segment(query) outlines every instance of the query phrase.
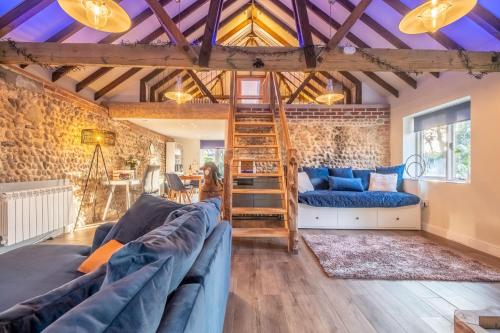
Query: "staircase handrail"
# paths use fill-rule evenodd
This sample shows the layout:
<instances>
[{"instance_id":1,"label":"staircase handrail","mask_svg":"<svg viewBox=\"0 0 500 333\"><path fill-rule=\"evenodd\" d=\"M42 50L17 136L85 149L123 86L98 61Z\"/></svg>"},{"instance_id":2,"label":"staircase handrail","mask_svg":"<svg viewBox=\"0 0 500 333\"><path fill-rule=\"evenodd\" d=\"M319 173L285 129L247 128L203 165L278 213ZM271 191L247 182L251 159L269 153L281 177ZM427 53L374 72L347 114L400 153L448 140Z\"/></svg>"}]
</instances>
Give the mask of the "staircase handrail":
<instances>
[{"instance_id":1,"label":"staircase handrail","mask_svg":"<svg viewBox=\"0 0 500 333\"><path fill-rule=\"evenodd\" d=\"M230 101L230 105L228 117L226 144L225 143L224 166L224 181L223 214L224 219L231 222L232 190L233 177L232 173L233 165L233 158L234 154L233 150L234 144L234 115L236 111L237 104L236 97L236 71L231 71Z\"/></svg>"}]
</instances>

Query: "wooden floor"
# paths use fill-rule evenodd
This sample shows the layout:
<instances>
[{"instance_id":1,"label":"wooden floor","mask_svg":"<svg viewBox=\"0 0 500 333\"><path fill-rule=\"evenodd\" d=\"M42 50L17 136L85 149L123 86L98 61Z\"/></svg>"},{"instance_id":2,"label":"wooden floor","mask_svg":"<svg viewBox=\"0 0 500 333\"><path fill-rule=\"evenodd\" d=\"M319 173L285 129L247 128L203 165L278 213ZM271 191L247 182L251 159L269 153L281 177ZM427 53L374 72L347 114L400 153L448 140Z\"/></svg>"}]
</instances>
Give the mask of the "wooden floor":
<instances>
[{"instance_id":1,"label":"wooden floor","mask_svg":"<svg viewBox=\"0 0 500 333\"><path fill-rule=\"evenodd\" d=\"M362 333L377 332L453 332L453 314L455 309L480 309L491 306L500 306L500 283L474 283L452 282L347 280L333 279L326 276L314 255L301 239L299 255L292 256L285 252L285 244L279 240L239 240L234 242L231 292L225 322L225 333L266 332L358 332ZM500 260L449 241L418 232L442 244L446 244L490 264L500 267ZM331 233L394 233L390 231L338 231L329 231ZM415 232L396 232L400 234L415 234ZM319 231L301 231L312 233Z\"/></svg>"},{"instance_id":2,"label":"wooden floor","mask_svg":"<svg viewBox=\"0 0 500 333\"><path fill-rule=\"evenodd\" d=\"M453 332L453 314L455 309L480 309L492 306L500 306L500 283L437 282L433 281L385 281L332 279L325 275L316 258L301 238L299 254L294 256L287 254L285 241L278 239L270 240L234 240L232 264L232 286L226 316L224 332L229 333L327 332L391 333L402 332ZM408 235L417 233L454 248L461 252L490 264L500 267L500 260L477 251L426 233L383 231L316 231L308 230L301 233L327 232L340 234L359 233L395 233ZM48 241L54 243L90 244L95 229L90 228Z\"/></svg>"}]
</instances>

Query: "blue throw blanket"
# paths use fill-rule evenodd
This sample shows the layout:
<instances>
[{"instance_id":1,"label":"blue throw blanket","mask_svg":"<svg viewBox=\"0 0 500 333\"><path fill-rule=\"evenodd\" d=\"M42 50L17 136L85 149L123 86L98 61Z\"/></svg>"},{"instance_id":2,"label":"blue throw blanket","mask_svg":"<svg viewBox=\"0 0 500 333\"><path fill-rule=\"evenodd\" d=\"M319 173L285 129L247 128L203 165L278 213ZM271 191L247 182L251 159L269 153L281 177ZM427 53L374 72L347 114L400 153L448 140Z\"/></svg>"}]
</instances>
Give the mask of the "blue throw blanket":
<instances>
[{"instance_id":1,"label":"blue throw blanket","mask_svg":"<svg viewBox=\"0 0 500 333\"><path fill-rule=\"evenodd\" d=\"M299 194L299 202L310 206L321 207L352 208L371 208L380 207L384 208L408 206L417 204L420 202L420 198L412 194L401 192L381 192L369 191L361 192L341 191L318 190Z\"/></svg>"}]
</instances>

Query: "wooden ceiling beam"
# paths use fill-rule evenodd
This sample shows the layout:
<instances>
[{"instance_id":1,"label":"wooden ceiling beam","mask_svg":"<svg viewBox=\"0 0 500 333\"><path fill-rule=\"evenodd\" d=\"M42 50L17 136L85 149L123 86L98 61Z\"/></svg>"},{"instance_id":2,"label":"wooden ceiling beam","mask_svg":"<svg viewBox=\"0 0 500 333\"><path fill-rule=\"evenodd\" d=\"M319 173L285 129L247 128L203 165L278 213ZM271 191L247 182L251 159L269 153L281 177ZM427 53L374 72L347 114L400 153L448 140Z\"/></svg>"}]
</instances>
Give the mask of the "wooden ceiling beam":
<instances>
[{"instance_id":1,"label":"wooden ceiling beam","mask_svg":"<svg viewBox=\"0 0 500 333\"><path fill-rule=\"evenodd\" d=\"M333 37L328 41L327 45L330 49L334 49L339 46L340 43L354 25L358 20L370 4L372 0L361 0L360 2L353 10L341 26L337 29Z\"/></svg>"},{"instance_id":2,"label":"wooden ceiling beam","mask_svg":"<svg viewBox=\"0 0 500 333\"><path fill-rule=\"evenodd\" d=\"M437 41L440 44L446 48L455 50L464 49L462 46L450 38L440 31L437 31L433 33L427 33L430 37ZM391 7L401 15L404 16L412 10L404 4L399 0L381 0Z\"/></svg>"},{"instance_id":3,"label":"wooden ceiling beam","mask_svg":"<svg viewBox=\"0 0 500 333\"><path fill-rule=\"evenodd\" d=\"M94 100L97 100L101 98L114 89L123 83L142 69L143 68L137 67L135 67L128 70L117 78L99 90L94 94Z\"/></svg>"},{"instance_id":4,"label":"wooden ceiling beam","mask_svg":"<svg viewBox=\"0 0 500 333\"><path fill-rule=\"evenodd\" d=\"M199 62L200 66L208 66L210 58L212 47L216 43L217 35L222 9L223 0L211 0L209 8L208 15L206 19L205 29L201 47L199 55Z\"/></svg>"},{"instance_id":5,"label":"wooden ceiling beam","mask_svg":"<svg viewBox=\"0 0 500 333\"><path fill-rule=\"evenodd\" d=\"M0 39L18 27L39 12L43 10L52 3L55 1L53 0L25 0L5 14L0 18Z\"/></svg>"},{"instance_id":6,"label":"wooden ceiling beam","mask_svg":"<svg viewBox=\"0 0 500 333\"><path fill-rule=\"evenodd\" d=\"M117 120L138 119L209 119L226 120L229 114L229 104L216 104L212 105L208 108L202 104L183 104L179 105L174 103L170 104L166 107L165 103L159 102L151 102L149 103L110 103L107 105L110 117Z\"/></svg>"},{"instance_id":7,"label":"wooden ceiling beam","mask_svg":"<svg viewBox=\"0 0 500 333\"><path fill-rule=\"evenodd\" d=\"M75 91L78 92L97 80L113 69L112 67L103 67L95 71L81 81L77 83L75 87Z\"/></svg>"},{"instance_id":8,"label":"wooden ceiling beam","mask_svg":"<svg viewBox=\"0 0 500 333\"><path fill-rule=\"evenodd\" d=\"M375 82L391 94L395 96L395 97L399 97L399 91L387 82L379 77L381 76L376 75L372 72L363 71L363 75L364 74Z\"/></svg>"},{"instance_id":9,"label":"wooden ceiling beam","mask_svg":"<svg viewBox=\"0 0 500 333\"><path fill-rule=\"evenodd\" d=\"M290 96L292 95L294 91L298 88L290 79L281 73L279 72L276 73L287 86L290 92ZM307 91L305 90L304 89L301 93L301 95L305 97L305 99L309 100L311 102L315 103L315 97ZM292 86L296 89L294 90L293 88L292 90Z\"/></svg>"},{"instance_id":10,"label":"wooden ceiling beam","mask_svg":"<svg viewBox=\"0 0 500 333\"><path fill-rule=\"evenodd\" d=\"M307 0L292 0L293 13L296 25L296 29L300 46L304 48L304 54L307 68L316 68L316 57L312 35L310 27L306 4Z\"/></svg>"},{"instance_id":11,"label":"wooden ceiling beam","mask_svg":"<svg viewBox=\"0 0 500 333\"><path fill-rule=\"evenodd\" d=\"M355 93L353 97L353 103L356 104L362 104L362 82L352 74L350 72L344 71L339 71L340 74L350 81L355 85Z\"/></svg>"},{"instance_id":12,"label":"wooden ceiling beam","mask_svg":"<svg viewBox=\"0 0 500 333\"><path fill-rule=\"evenodd\" d=\"M211 102L216 104L218 103L217 99L216 99L205 85L199 78L196 73L192 70L187 70L187 72L189 75L193 80L203 94L204 95L209 98Z\"/></svg>"},{"instance_id":13,"label":"wooden ceiling beam","mask_svg":"<svg viewBox=\"0 0 500 333\"><path fill-rule=\"evenodd\" d=\"M171 41L175 43L179 48L189 59L193 64L198 62L198 53L194 51L184 35L179 29L176 24L169 15L160 3L156 0L145 0L151 9L158 19L158 20Z\"/></svg>"},{"instance_id":14,"label":"wooden ceiling beam","mask_svg":"<svg viewBox=\"0 0 500 333\"><path fill-rule=\"evenodd\" d=\"M495 37L498 40L500 40L500 20L492 13L478 3L477 3L472 11L467 16L477 24L491 35Z\"/></svg>"},{"instance_id":15,"label":"wooden ceiling beam","mask_svg":"<svg viewBox=\"0 0 500 333\"><path fill-rule=\"evenodd\" d=\"M295 100L308 84L311 79L315 76L315 72L312 72L308 74L308 75L295 91L293 93L290 97L287 102L287 104L292 104L294 100Z\"/></svg>"},{"instance_id":16,"label":"wooden ceiling beam","mask_svg":"<svg viewBox=\"0 0 500 333\"><path fill-rule=\"evenodd\" d=\"M158 68L159 69L155 69L145 76L141 78L140 83L140 89L139 98L140 102L147 102L147 86L146 88L147 83L159 75L163 72L164 72L164 69Z\"/></svg>"},{"instance_id":17,"label":"wooden ceiling beam","mask_svg":"<svg viewBox=\"0 0 500 333\"><path fill-rule=\"evenodd\" d=\"M21 42L17 43L17 48L13 48L9 42L0 42L0 63L9 64L22 64L26 62L25 57L17 52L18 47L29 53L41 64L54 65L66 64L111 67L152 67L175 68L201 70L205 69L222 70L254 70L255 54L259 54L264 66L258 69L262 71L308 71L307 65L304 61L301 48L287 47L254 47L252 53L240 52L238 47L215 46L209 68L201 67L193 63L183 55L174 47L138 44L134 45L67 43L33 43ZM318 70L332 71L336 70L392 72L391 70L366 58L382 59L390 65L403 71L458 71L465 72L469 70L475 71L494 72L500 71L500 62L496 52L487 52L467 51L466 55L469 60L469 68L464 67L462 56L457 51L412 49L408 50L393 49L359 48L357 52L351 55L346 54L339 49L331 50L323 50L323 53L334 53L329 58L318 65Z\"/></svg>"}]
</instances>

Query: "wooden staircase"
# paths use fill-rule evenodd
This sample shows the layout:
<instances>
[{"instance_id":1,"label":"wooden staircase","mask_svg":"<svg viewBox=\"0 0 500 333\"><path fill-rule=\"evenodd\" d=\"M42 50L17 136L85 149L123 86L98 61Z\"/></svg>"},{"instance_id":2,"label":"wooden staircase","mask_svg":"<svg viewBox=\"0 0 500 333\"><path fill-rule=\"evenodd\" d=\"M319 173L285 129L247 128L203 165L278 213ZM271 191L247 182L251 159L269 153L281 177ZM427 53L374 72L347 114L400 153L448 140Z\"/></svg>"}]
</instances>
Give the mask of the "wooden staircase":
<instances>
[{"instance_id":1,"label":"wooden staircase","mask_svg":"<svg viewBox=\"0 0 500 333\"><path fill-rule=\"evenodd\" d=\"M288 248L290 252L297 253L296 208L296 198L291 198L295 187L287 178L285 164L293 151L289 145L288 129L286 123L284 108L276 112L276 103L260 104L237 104L233 98L228 124L228 141L225 158L225 185L224 206L225 218L233 224L233 238L284 238L288 240ZM276 78L271 74L269 78L273 87ZM283 107L279 99L277 107ZM289 204L295 201L295 206ZM281 125L279 132L277 127Z\"/></svg>"}]
</instances>

